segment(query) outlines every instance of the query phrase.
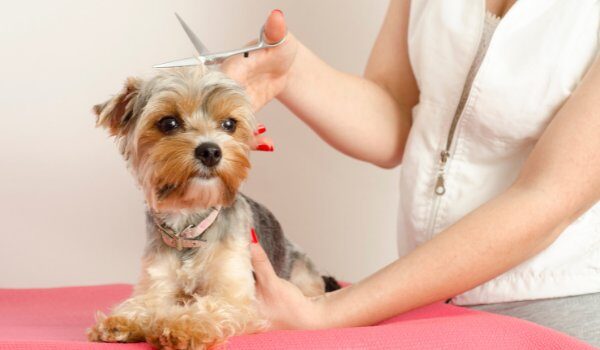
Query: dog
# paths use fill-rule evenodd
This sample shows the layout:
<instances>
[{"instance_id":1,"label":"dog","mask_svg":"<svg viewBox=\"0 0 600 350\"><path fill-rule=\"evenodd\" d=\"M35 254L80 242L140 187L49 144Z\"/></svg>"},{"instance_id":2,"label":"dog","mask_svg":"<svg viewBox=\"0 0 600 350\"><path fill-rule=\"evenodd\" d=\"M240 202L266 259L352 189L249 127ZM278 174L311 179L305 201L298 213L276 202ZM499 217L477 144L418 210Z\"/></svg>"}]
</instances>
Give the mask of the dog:
<instances>
[{"instance_id":1,"label":"dog","mask_svg":"<svg viewBox=\"0 0 600 350\"><path fill-rule=\"evenodd\" d=\"M130 298L115 307L109 316L98 313L96 324L87 331L89 340L107 342L148 342L160 349L203 349L225 341L230 336L264 330L269 323L258 311L254 280L248 245L253 231L267 254L277 275L292 282L307 296L315 296L340 288L334 277L321 275L306 255L294 244L285 238L278 220L264 207L238 191L250 170L249 154L256 124L250 102L243 88L220 71L203 66L162 70L150 79L128 78L123 89L115 96L104 103L94 106L98 126L106 129L114 137L129 168L144 193L146 203L147 241L143 255L141 277Z\"/></svg>"}]
</instances>

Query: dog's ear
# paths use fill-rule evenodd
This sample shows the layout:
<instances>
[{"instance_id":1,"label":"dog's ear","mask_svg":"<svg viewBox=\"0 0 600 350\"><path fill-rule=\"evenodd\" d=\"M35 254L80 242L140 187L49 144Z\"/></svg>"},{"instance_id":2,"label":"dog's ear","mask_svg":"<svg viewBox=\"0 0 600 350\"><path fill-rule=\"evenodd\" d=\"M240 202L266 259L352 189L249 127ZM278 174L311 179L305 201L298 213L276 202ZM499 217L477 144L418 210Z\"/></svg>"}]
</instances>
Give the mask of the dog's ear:
<instances>
[{"instance_id":1,"label":"dog's ear","mask_svg":"<svg viewBox=\"0 0 600 350\"><path fill-rule=\"evenodd\" d=\"M138 78L131 77L127 79L124 87L117 95L105 102L94 106L93 109L97 117L96 122L96 126L107 128L111 135L122 135L129 122L131 121L134 111L134 105L138 97L140 88L142 81Z\"/></svg>"}]
</instances>

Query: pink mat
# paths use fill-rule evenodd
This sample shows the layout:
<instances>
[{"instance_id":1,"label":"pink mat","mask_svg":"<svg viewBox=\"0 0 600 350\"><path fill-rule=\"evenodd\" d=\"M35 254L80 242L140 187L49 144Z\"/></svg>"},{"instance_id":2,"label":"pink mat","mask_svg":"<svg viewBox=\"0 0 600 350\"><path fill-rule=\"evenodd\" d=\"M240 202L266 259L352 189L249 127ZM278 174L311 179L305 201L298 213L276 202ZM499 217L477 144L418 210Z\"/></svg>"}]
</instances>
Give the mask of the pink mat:
<instances>
[{"instance_id":1,"label":"pink mat","mask_svg":"<svg viewBox=\"0 0 600 350\"><path fill-rule=\"evenodd\" d=\"M233 349L330 349L334 348L355 349L504 349L566 349L573 350L594 348L566 335L517 319L470 310L440 303L436 303L385 321L377 326L317 331L279 331L262 334L234 337L222 348ZM22 350L29 349L59 349L63 350L86 349L119 349L123 350L152 349L148 344L108 344L87 342L84 333L85 329L92 324L95 310L107 311L109 307L126 298L131 292L131 285L108 285L102 286L43 289L0 289L0 349Z\"/></svg>"}]
</instances>

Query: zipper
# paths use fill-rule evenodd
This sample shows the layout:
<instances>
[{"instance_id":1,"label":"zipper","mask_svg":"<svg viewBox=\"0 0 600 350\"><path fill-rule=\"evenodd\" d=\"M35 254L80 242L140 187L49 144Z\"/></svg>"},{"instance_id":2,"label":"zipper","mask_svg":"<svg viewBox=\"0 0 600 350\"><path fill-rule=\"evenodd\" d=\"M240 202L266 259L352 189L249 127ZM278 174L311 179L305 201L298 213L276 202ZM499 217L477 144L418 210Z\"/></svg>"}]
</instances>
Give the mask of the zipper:
<instances>
[{"instance_id":1,"label":"zipper","mask_svg":"<svg viewBox=\"0 0 600 350\"><path fill-rule=\"evenodd\" d=\"M434 189L434 193L438 196L444 195L446 191L444 175L445 175L445 169L448 159L450 155L450 151L455 132L459 121L464 113L469 101L471 96L472 82L468 92L463 91L462 95L467 94L466 97L465 102L462 107L462 109L456 111L449 130L446 142L445 149L440 152L440 159L436 184Z\"/></svg>"},{"instance_id":2,"label":"zipper","mask_svg":"<svg viewBox=\"0 0 600 350\"><path fill-rule=\"evenodd\" d=\"M438 213L441 200L441 196L445 193L446 190L444 180L444 173L449 154L448 150L443 150L440 154L440 160L436 182L434 189L435 196L433 206L432 212L429 221L428 228L428 232L431 238L434 233L434 229Z\"/></svg>"},{"instance_id":3,"label":"zipper","mask_svg":"<svg viewBox=\"0 0 600 350\"><path fill-rule=\"evenodd\" d=\"M487 55L489 47L497 29L498 24L492 33L488 45L484 52L479 65L473 73L473 77L467 91L467 86L464 86L461 94L460 101L455 112L447 137L445 148L440 154L440 161L436 183L434 191L437 196L442 196L446 193L444 174L447 162L450 155L450 151L459 120L463 116L471 101L473 85L475 82L484 60ZM488 21L488 13L486 9L484 16L484 22ZM480 39L475 56L477 56L481 43L481 35ZM483 36L483 24L480 30Z\"/></svg>"},{"instance_id":4,"label":"zipper","mask_svg":"<svg viewBox=\"0 0 600 350\"><path fill-rule=\"evenodd\" d=\"M445 148L440 152L438 170L434 188L434 201L432 211L429 222L428 229L429 235L433 236L439 210L441 198L446 192L445 173L449 158L451 154L450 152L455 133L459 122L467 109L472 98L472 93L473 84L476 80L478 74L485 58L487 54L487 49L482 59L482 61L475 72L472 80L470 86L464 86L459 100L464 102L461 107L461 101L455 111L446 140ZM473 58L475 59L481 40L481 36L477 46L476 46ZM482 36L483 34L484 22L482 21L479 30ZM484 1L484 21L486 16L485 3Z\"/></svg>"},{"instance_id":5,"label":"zipper","mask_svg":"<svg viewBox=\"0 0 600 350\"><path fill-rule=\"evenodd\" d=\"M451 154L450 151L459 120L461 119L470 103L472 94L471 94L474 78L468 90L466 90L466 85L461 95L461 100L465 101L462 106L457 106L447 137L445 147L439 154L439 162L437 175L434 190L434 200L432 213L429 224L429 233L431 236L434 234L435 224L437 220L438 213L442 196L446 193L445 174L446 168ZM475 78L479 70L479 67L475 74Z\"/></svg>"},{"instance_id":6,"label":"zipper","mask_svg":"<svg viewBox=\"0 0 600 350\"><path fill-rule=\"evenodd\" d=\"M434 190L435 194L439 196L444 195L446 191L444 180L444 173L446 164L448 159L449 153L448 149L444 149L440 154L440 164L439 166L437 178Z\"/></svg>"},{"instance_id":7,"label":"zipper","mask_svg":"<svg viewBox=\"0 0 600 350\"><path fill-rule=\"evenodd\" d=\"M439 154L439 162L437 175L434 188L434 201L428 229L430 236L434 235L435 223L436 223L442 196L446 193L445 174L446 168L451 154L450 152L458 124L470 103L472 95L471 93L473 84L480 67L478 67L473 80L467 91L466 86L465 86L461 95L461 100L465 102L460 107L460 102L455 112L447 137L445 147Z\"/></svg>"}]
</instances>

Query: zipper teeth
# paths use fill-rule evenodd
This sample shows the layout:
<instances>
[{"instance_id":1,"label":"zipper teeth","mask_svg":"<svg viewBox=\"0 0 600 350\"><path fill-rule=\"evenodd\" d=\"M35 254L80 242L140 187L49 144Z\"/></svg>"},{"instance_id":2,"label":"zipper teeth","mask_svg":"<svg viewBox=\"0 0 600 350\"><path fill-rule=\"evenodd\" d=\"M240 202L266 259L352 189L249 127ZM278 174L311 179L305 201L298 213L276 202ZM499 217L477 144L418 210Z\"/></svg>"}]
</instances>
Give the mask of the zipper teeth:
<instances>
[{"instance_id":1,"label":"zipper teeth","mask_svg":"<svg viewBox=\"0 0 600 350\"><path fill-rule=\"evenodd\" d=\"M470 101L472 96L471 92L473 83L476 79L487 53L487 48L468 88L464 85L457 108L453 117L446 141L445 149L440 154L440 159L437 177L434 189L435 198L434 199L433 210L428 227L430 236L433 236L439 210L441 200L441 196L445 194L446 190L444 177L446 168L450 155L450 151L458 123ZM475 58L481 44L481 38L484 34L484 29L485 23L482 23L480 29L481 35L479 40L479 44L476 49L474 57Z\"/></svg>"},{"instance_id":2,"label":"zipper teeth","mask_svg":"<svg viewBox=\"0 0 600 350\"><path fill-rule=\"evenodd\" d=\"M455 132L459 121L464 114L465 110L469 104L473 84L488 53L488 50L497 28L499 24L499 20L489 32L489 25L490 25L488 17L490 13L486 9L478 46L475 54L474 61L478 58L481 49L481 56L476 67L472 66L467 75L467 79L470 79L469 85L467 90L467 81L465 81L465 85L461 94L459 102L449 130L445 150L448 156L451 148ZM489 35L486 42L483 40L487 29ZM475 70L471 71L474 68Z\"/></svg>"},{"instance_id":3,"label":"zipper teeth","mask_svg":"<svg viewBox=\"0 0 600 350\"><path fill-rule=\"evenodd\" d=\"M465 85L461 93L460 99L458 104L449 129L446 141L445 149L440 153L440 162L437 181L436 179L435 193L439 196L443 195L446 191L444 180L444 173L451 153L450 152L456 131L459 122L468 107L472 97L473 84L479 74L480 69L487 54L489 46L493 37L496 28L494 28L488 41L477 66L475 67L471 67L471 69L475 68L474 72L468 71L467 80L471 75L470 82L465 81ZM482 48L483 43L482 40L484 34L485 28L482 28L480 40L475 56L474 60L476 59L479 52ZM486 26L487 18L482 26Z\"/></svg>"},{"instance_id":4,"label":"zipper teeth","mask_svg":"<svg viewBox=\"0 0 600 350\"><path fill-rule=\"evenodd\" d=\"M460 103L455 113L448 133L445 147L443 151L441 151L438 171L434 189L435 199L433 211L429 225L429 231L431 235L433 235L440 205L441 197L446 193L445 178L445 171L451 154L450 151L458 123L465 111L471 98L472 83L469 89L465 86L461 95L461 101L464 97L464 102ZM479 68L475 74L476 76L479 70Z\"/></svg>"},{"instance_id":5,"label":"zipper teeth","mask_svg":"<svg viewBox=\"0 0 600 350\"><path fill-rule=\"evenodd\" d=\"M448 157L452 143L458 122L461 118L464 113L464 110L466 106L468 101L467 101L471 94L470 93L471 88L469 88L466 99L462 106L461 105L462 108L457 110L455 115L452 121L447 138L447 140L445 150L445 151ZM465 97L461 96L461 100ZM464 95L465 91L463 91L463 95Z\"/></svg>"}]
</instances>

